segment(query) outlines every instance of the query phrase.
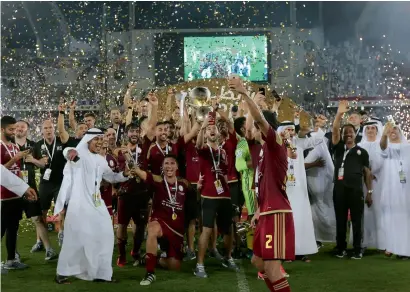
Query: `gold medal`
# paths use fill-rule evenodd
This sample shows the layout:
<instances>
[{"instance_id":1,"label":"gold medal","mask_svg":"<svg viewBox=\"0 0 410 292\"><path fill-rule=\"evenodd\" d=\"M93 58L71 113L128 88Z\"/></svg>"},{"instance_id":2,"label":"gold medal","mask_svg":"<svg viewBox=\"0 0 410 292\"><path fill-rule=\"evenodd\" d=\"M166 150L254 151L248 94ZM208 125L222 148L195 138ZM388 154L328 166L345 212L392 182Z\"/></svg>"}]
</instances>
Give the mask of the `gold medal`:
<instances>
[{"instance_id":1,"label":"gold medal","mask_svg":"<svg viewBox=\"0 0 410 292\"><path fill-rule=\"evenodd\" d=\"M178 214L174 213L172 215L172 220L176 220L177 219L177 215Z\"/></svg>"}]
</instances>

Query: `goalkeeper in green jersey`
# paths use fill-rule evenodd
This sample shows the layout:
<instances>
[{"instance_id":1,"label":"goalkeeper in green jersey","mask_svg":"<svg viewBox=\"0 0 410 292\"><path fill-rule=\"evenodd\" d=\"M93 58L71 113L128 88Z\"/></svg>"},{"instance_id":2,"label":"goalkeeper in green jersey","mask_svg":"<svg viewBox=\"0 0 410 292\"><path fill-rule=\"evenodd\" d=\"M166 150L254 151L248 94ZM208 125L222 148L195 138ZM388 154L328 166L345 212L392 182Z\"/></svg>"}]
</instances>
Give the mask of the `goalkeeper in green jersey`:
<instances>
[{"instance_id":1,"label":"goalkeeper in green jersey","mask_svg":"<svg viewBox=\"0 0 410 292\"><path fill-rule=\"evenodd\" d=\"M242 189L248 214L248 221L252 218L255 213L257 209L257 202L256 198L255 193L252 189L253 182L254 176L254 170L252 166L251 154L249 148L248 143L245 137L245 129L246 117L238 117L234 122L235 131L240 137L239 141L238 141L235 153L236 157L235 166L237 170L241 175ZM251 227L247 232L246 238L247 240L247 246L250 251L254 250L253 249L253 230Z\"/></svg>"},{"instance_id":2,"label":"goalkeeper in green jersey","mask_svg":"<svg viewBox=\"0 0 410 292\"><path fill-rule=\"evenodd\" d=\"M252 189L253 182L254 176L254 170L252 167L252 162L250 152L247 141L245 137L245 127L246 117L241 117L236 119L234 124L237 134L241 137L237 144L235 155L236 155L236 159L235 163L236 169L241 175L242 189L245 200L245 204L248 212L248 216L252 217L255 213L257 209L257 205L255 193Z\"/></svg>"}]
</instances>

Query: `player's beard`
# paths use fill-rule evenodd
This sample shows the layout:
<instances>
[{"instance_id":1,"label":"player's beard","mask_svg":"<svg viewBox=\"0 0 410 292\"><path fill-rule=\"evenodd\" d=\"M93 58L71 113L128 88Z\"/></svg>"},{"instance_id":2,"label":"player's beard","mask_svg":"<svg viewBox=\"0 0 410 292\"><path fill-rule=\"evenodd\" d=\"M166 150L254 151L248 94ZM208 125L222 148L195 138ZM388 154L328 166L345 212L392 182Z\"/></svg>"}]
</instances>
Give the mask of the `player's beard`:
<instances>
[{"instance_id":1,"label":"player's beard","mask_svg":"<svg viewBox=\"0 0 410 292\"><path fill-rule=\"evenodd\" d=\"M217 140L217 136L216 135L214 136L210 136L207 138L211 143L215 143Z\"/></svg>"},{"instance_id":2,"label":"player's beard","mask_svg":"<svg viewBox=\"0 0 410 292\"><path fill-rule=\"evenodd\" d=\"M136 145L138 143L139 139L139 137L137 136L131 136L130 138L129 136L129 141L131 145Z\"/></svg>"},{"instance_id":3,"label":"player's beard","mask_svg":"<svg viewBox=\"0 0 410 292\"><path fill-rule=\"evenodd\" d=\"M14 141L15 137L15 136L14 134L10 134L4 133L4 137L5 137L7 142L11 142Z\"/></svg>"},{"instance_id":4,"label":"player's beard","mask_svg":"<svg viewBox=\"0 0 410 292\"><path fill-rule=\"evenodd\" d=\"M23 133L16 132L15 137L19 138L19 139L23 138L27 136L27 133L21 132Z\"/></svg>"}]
</instances>

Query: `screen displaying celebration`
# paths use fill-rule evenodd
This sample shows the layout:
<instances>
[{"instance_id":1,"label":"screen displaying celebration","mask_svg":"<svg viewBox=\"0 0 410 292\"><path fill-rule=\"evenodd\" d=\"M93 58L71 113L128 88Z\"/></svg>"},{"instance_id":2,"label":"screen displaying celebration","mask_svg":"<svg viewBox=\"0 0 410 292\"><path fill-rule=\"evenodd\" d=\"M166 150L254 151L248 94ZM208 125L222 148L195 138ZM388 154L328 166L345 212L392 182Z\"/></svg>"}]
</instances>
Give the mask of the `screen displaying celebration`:
<instances>
[{"instance_id":1,"label":"screen displaying celebration","mask_svg":"<svg viewBox=\"0 0 410 292\"><path fill-rule=\"evenodd\" d=\"M205 37L184 37L184 76L186 81L209 78L221 78L226 77L230 74L236 74L250 81L268 81L267 54L267 37L264 35L257 35L253 36L227 36Z\"/></svg>"}]
</instances>

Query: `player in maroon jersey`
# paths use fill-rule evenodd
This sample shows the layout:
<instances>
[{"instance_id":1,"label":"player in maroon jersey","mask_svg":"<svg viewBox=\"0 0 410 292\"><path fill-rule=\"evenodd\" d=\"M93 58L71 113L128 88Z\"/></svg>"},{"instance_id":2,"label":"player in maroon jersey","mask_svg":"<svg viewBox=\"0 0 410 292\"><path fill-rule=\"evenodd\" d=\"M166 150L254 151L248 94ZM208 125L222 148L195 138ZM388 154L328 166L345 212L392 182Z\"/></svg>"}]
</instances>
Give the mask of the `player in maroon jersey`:
<instances>
[{"instance_id":1,"label":"player in maroon jersey","mask_svg":"<svg viewBox=\"0 0 410 292\"><path fill-rule=\"evenodd\" d=\"M263 111L263 116L255 103L250 97L241 79L236 76L232 76L229 80L229 88L242 95L249 108L250 113L261 131L263 140L265 141L260 154L256 178L259 209L252 219L252 224L257 223L253 242L254 252L252 262L260 272L266 274L265 282L270 291L275 291L286 292L291 291L287 280L282 273L280 268L282 260L293 260L295 256L295 239L294 226L292 212L286 193L287 165L287 158L288 154L284 141L275 131L277 124L276 115L269 111Z\"/></svg>"},{"instance_id":2,"label":"player in maroon jersey","mask_svg":"<svg viewBox=\"0 0 410 292\"><path fill-rule=\"evenodd\" d=\"M137 178L135 179L129 179L127 182L121 183L118 193L118 201L117 216L118 220L117 237L117 243L119 254L117 261L118 267L123 267L126 263L126 249L127 227L131 219L133 220L133 247L131 254L134 260L134 266L138 265L140 260L140 248L144 238L145 229L149 214L148 205L150 198L150 194L145 183ZM146 169L147 164L146 159L148 150L154 138L155 128L157 120L157 114L158 100L154 95L150 95L151 110L151 114L147 124L146 132L145 136L141 137L141 128L139 123L135 122L127 126L126 131L128 138L128 144L115 150L117 156L120 170L125 169L127 163L131 169L134 165Z\"/></svg>"},{"instance_id":3,"label":"player in maroon jersey","mask_svg":"<svg viewBox=\"0 0 410 292\"><path fill-rule=\"evenodd\" d=\"M215 123L214 117L210 118L206 118L199 133L197 140L197 149L200 161L200 172L203 177L201 192L202 202L202 217L203 229L199 241L198 262L194 274L200 278L208 278L204 266L204 259L210 237L214 228L215 220L216 220L218 228L224 236L226 252L226 256L223 260L223 266L235 270L239 270L231 256L232 248L232 210L231 199L227 182L227 166L226 153L217 143L219 133ZM207 143L203 143L206 137Z\"/></svg>"},{"instance_id":4,"label":"player in maroon jersey","mask_svg":"<svg viewBox=\"0 0 410 292\"><path fill-rule=\"evenodd\" d=\"M104 180L102 180L100 190L102 199L103 199L108 211L111 217L113 214L113 188L112 184L107 182ZM118 172L118 163L114 156L108 152L108 138L105 134L103 144L101 148L100 155L102 155L106 160L109 166L114 172Z\"/></svg>"},{"instance_id":5,"label":"player in maroon jersey","mask_svg":"<svg viewBox=\"0 0 410 292\"><path fill-rule=\"evenodd\" d=\"M239 220L243 205L245 201L238 178L239 177L235 165L236 158L235 153L238 141L233 122L229 118L227 113L217 105L215 107L220 116L216 123L220 136L220 142L222 147L225 151L227 156L227 171L228 185L231 196L231 200L233 211L233 231L235 238L236 254L239 255L240 239L237 232L236 224ZM218 255L216 248L216 234L214 234L214 239L213 243L214 253Z\"/></svg>"},{"instance_id":6,"label":"player in maroon jersey","mask_svg":"<svg viewBox=\"0 0 410 292\"><path fill-rule=\"evenodd\" d=\"M151 284L156 278L155 273L155 269L157 262L157 253L158 243L160 243L161 249L165 250L167 254L167 259L162 258L158 261L159 265L165 268L173 270L179 270L183 254L184 213L184 205L187 198L188 190L188 183L186 180L177 178L176 173L178 166L177 157L171 154L165 156L163 163L164 176L156 176L149 172L145 172L138 167L134 170L134 173L154 189L153 208L150 222L148 225L148 234L146 244L146 274L140 285L146 286Z\"/></svg>"},{"instance_id":7,"label":"player in maroon jersey","mask_svg":"<svg viewBox=\"0 0 410 292\"><path fill-rule=\"evenodd\" d=\"M163 169L161 169L164 157L169 154L172 154L178 157L178 154L185 148L185 144L192 140L197 134L197 127L192 127L188 134L179 137L176 143L170 143L168 139L169 132L168 123L166 122L158 122L156 128L156 142L151 145L148 151L147 160L148 165L148 169L155 175L161 175Z\"/></svg>"},{"instance_id":8,"label":"player in maroon jersey","mask_svg":"<svg viewBox=\"0 0 410 292\"><path fill-rule=\"evenodd\" d=\"M0 197L1 195L1 239L7 232L6 248L7 246L7 260L4 265L4 269L23 269L28 266L15 259L16 255L16 249L17 235L19 227L19 222L22 218L23 204L22 198L1 185ZM6 168L17 176L21 176L21 169L20 167L22 158L26 157L30 152L30 150L22 151L20 152L18 146L11 142L14 140L16 125L16 121L13 117L7 116L1 117L1 140L0 163Z\"/></svg>"}]
</instances>

